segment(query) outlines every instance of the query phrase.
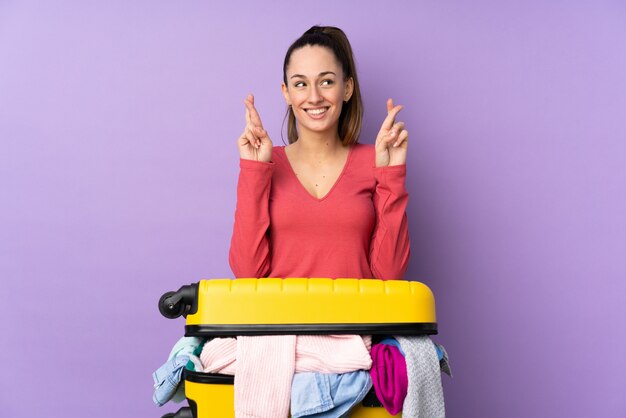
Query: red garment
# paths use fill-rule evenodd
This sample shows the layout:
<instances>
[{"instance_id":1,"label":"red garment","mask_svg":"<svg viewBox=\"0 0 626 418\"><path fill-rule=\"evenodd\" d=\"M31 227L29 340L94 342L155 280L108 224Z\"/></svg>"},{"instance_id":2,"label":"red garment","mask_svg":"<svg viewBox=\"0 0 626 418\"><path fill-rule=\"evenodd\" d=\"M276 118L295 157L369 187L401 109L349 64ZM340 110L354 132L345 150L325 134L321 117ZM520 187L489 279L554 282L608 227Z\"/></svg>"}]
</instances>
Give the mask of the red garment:
<instances>
[{"instance_id":1,"label":"red garment","mask_svg":"<svg viewBox=\"0 0 626 418\"><path fill-rule=\"evenodd\" d=\"M287 277L357 278L401 279L407 267L410 251L406 210L408 195L405 188L406 165L376 168L374 145L355 144L351 147L343 171L327 195L320 199L313 197L298 180L286 156L283 146L272 147L272 162L267 163L241 159L234 227L229 256L230 265L236 278Z\"/></svg>"}]
</instances>

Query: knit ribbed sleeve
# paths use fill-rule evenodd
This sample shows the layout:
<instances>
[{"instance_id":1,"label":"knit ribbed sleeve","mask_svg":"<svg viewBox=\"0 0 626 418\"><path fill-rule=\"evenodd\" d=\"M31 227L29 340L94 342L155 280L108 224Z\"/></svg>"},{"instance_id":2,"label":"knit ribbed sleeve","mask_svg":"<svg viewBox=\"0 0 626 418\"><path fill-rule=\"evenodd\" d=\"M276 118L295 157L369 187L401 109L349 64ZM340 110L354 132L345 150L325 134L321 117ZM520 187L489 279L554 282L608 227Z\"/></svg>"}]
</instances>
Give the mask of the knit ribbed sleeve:
<instances>
[{"instance_id":1,"label":"knit ribbed sleeve","mask_svg":"<svg viewBox=\"0 0 626 418\"><path fill-rule=\"evenodd\" d=\"M268 230L270 224L269 205L269 198L274 164L244 159L240 159L240 170L237 189L237 200L233 231L229 253L229 264L236 278L255 278L266 277L270 270L271 263Z\"/></svg>"},{"instance_id":2,"label":"knit ribbed sleeve","mask_svg":"<svg viewBox=\"0 0 626 418\"><path fill-rule=\"evenodd\" d=\"M410 244L406 211L408 200L408 194L405 187L406 171L406 165L396 165L398 166L378 167L374 169L376 184L373 200L376 213L376 224L370 247L370 267L375 278L385 280L402 279L407 268L410 254Z\"/></svg>"}]
</instances>

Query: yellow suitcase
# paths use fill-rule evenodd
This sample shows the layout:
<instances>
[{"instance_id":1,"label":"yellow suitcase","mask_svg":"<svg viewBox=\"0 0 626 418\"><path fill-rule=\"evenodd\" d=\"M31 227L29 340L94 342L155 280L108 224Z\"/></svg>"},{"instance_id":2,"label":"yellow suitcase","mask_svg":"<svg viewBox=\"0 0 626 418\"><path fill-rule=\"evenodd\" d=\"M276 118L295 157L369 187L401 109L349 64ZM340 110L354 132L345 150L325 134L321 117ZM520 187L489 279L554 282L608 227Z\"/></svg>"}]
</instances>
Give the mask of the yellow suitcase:
<instances>
[{"instance_id":1,"label":"yellow suitcase","mask_svg":"<svg viewBox=\"0 0 626 418\"><path fill-rule=\"evenodd\" d=\"M211 338L242 335L315 334L408 335L437 334L434 297L429 288L421 282L399 281L385 281L370 279L276 278L258 279L211 279L180 287L178 291L165 293L159 301L159 310L166 318L186 317L185 335ZM181 408L176 414L167 414L162 418L234 418L233 376L184 371L185 393L190 406ZM380 404L372 390L360 405L350 411L350 418L385 418L392 417Z\"/></svg>"}]
</instances>

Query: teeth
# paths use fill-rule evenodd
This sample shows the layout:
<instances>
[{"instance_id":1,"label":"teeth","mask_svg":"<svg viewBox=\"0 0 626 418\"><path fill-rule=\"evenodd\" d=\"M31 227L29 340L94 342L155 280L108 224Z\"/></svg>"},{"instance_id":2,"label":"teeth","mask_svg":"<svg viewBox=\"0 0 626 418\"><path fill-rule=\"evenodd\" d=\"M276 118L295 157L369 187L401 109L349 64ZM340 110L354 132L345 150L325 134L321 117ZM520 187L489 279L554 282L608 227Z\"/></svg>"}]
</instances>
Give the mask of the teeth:
<instances>
[{"instance_id":1,"label":"teeth","mask_svg":"<svg viewBox=\"0 0 626 418\"><path fill-rule=\"evenodd\" d=\"M307 110L307 112L312 114L317 115L324 113L327 109L326 108L322 108L320 109L311 109Z\"/></svg>"}]
</instances>

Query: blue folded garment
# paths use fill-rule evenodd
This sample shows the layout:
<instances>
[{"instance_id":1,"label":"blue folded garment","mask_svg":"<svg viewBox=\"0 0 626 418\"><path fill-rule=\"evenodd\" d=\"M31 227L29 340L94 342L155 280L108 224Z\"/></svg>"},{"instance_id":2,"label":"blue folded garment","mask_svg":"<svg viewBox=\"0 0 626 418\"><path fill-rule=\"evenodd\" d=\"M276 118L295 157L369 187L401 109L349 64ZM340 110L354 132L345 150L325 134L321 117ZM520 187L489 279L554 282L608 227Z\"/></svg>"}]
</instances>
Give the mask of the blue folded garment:
<instances>
[{"instance_id":1,"label":"blue folded garment","mask_svg":"<svg viewBox=\"0 0 626 418\"><path fill-rule=\"evenodd\" d=\"M338 374L329 374L306 372L295 374L292 381L291 400L291 417L332 418L347 416L346 413L364 398L373 385L368 371L359 370L353 372Z\"/></svg>"},{"instance_id":2,"label":"blue folded garment","mask_svg":"<svg viewBox=\"0 0 626 418\"><path fill-rule=\"evenodd\" d=\"M171 400L177 395L175 401L181 402L180 393L177 394L181 380L183 370L189 360L189 356L181 355L182 356L177 356L169 360L153 373L154 386L155 390L153 396L153 400L158 406L162 406L166 403ZM183 391L183 400L184 398L184 389Z\"/></svg>"}]
</instances>

